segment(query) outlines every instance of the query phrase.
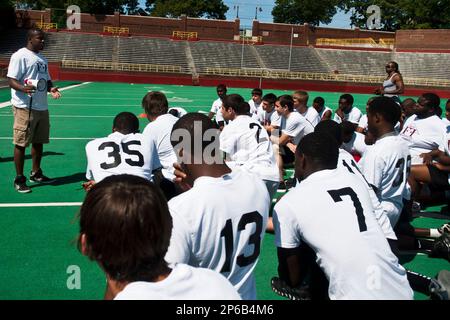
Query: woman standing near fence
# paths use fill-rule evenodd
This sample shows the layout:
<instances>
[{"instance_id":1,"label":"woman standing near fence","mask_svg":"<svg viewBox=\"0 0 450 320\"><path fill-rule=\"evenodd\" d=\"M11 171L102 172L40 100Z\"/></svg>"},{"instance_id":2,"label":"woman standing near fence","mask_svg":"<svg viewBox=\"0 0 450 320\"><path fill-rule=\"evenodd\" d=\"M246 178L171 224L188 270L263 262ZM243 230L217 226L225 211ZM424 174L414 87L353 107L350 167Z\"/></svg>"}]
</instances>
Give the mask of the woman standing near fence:
<instances>
[{"instance_id":1,"label":"woman standing near fence","mask_svg":"<svg viewBox=\"0 0 450 320\"><path fill-rule=\"evenodd\" d=\"M398 63L391 61L386 64L385 68L388 75L386 79L383 83L381 87L375 90L375 94L384 96L389 97L399 104L402 103L398 95L404 93L404 84L402 76L399 70Z\"/></svg>"}]
</instances>

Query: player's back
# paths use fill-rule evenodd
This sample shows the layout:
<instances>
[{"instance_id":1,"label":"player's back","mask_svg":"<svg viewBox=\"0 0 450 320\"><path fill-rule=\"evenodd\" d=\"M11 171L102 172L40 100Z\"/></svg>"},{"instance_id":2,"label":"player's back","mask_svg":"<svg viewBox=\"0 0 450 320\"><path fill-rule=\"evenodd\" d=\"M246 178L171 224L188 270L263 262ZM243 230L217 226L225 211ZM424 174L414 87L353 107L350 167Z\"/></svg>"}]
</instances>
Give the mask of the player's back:
<instances>
[{"instance_id":1,"label":"player's back","mask_svg":"<svg viewBox=\"0 0 450 320\"><path fill-rule=\"evenodd\" d=\"M224 128L220 135L220 148L229 155L232 164L230 167L239 166L257 175L262 179L273 181L278 181L278 170L271 142L267 132L259 123L247 115L242 115L237 117Z\"/></svg>"},{"instance_id":2,"label":"player's back","mask_svg":"<svg viewBox=\"0 0 450 320\"><path fill-rule=\"evenodd\" d=\"M323 170L312 174L282 198L276 206L274 215L276 221L281 220L281 232L276 225L276 232L281 235L277 246L281 247L297 236L307 243L317 254L317 261L329 279L329 294L331 299L412 299L412 292L407 281L405 269L398 264L398 260L391 251L388 243L374 216L370 197L363 183L358 177L343 170Z\"/></svg>"},{"instance_id":3,"label":"player's back","mask_svg":"<svg viewBox=\"0 0 450 320\"><path fill-rule=\"evenodd\" d=\"M169 207L173 220L173 228L171 242L165 259L169 262L182 262L191 265L215 270L223 274L236 288L243 299L256 299L256 290L253 272L259 256L261 243L265 232L269 208L269 195L264 183L255 176L242 170L236 170L219 178L201 177L196 180L192 189L172 199L169 203Z\"/></svg>"},{"instance_id":4,"label":"player's back","mask_svg":"<svg viewBox=\"0 0 450 320\"><path fill-rule=\"evenodd\" d=\"M152 170L160 166L154 144L147 140L145 136L139 133L123 134L119 132L115 132L106 137L93 140L86 145L86 152L88 163L86 177L98 182L111 175L124 174L129 174L136 175L151 180Z\"/></svg>"}]
</instances>

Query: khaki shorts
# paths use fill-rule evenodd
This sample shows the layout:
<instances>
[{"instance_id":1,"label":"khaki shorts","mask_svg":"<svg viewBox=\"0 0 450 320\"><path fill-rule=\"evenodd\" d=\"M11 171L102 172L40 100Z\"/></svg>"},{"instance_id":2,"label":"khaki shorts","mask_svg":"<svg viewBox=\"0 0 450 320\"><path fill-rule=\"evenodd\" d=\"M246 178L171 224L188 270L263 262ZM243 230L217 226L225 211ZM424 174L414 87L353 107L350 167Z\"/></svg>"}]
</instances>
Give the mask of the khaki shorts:
<instances>
[{"instance_id":1,"label":"khaki shorts","mask_svg":"<svg viewBox=\"0 0 450 320\"><path fill-rule=\"evenodd\" d=\"M31 117L28 108L17 108L13 106L14 122L13 131L13 144L23 147L27 147L30 143L45 144L49 142L49 133L50 129L49 118L49 114L48 110L43 111L31 110Z\"/></svg>"}]
</instances>

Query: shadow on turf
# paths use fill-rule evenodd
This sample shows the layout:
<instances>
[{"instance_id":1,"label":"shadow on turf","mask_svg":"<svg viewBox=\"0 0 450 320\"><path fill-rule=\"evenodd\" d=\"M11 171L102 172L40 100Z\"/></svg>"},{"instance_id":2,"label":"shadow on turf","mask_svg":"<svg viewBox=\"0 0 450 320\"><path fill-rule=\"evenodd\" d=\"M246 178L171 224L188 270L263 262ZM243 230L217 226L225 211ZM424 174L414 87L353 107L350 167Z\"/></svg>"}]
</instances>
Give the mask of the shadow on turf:
<instances>
[{"instance_id":1,"label":"shadow on turf","mask_svg":"<svg viewBox=\"0 0 450 320\"><path fill-rule=\"evenodd\" d=\"M66 155L63 153L61 153L49 151L44 151L43 153L43 157L50 156L55 156ZM1 159L0 157L0 162L12 162L14 161L14 157L5 157L7 158L2 157ZM25 156L26 161L27 160L31 160L32 158L31 154L29 154Z\"/></svg>"},{"instance_id":2,"label":"shadow on turf","mask_svg":"<svg viewBox=\"0 0 450 320\"><path fill-rule=\"evenodd\" d=\"M86 181L86 172L81 172L73 174L67 176L59 177L50 177L56 180L55 181L51 183L43 184L34 184L30 183L29 186L30 188L34 188L51 185L52 186L58 186L75 183L79 183L80 185L80 189L82 189L81 183L85 181Z\"/></svg>"}]
</instances>

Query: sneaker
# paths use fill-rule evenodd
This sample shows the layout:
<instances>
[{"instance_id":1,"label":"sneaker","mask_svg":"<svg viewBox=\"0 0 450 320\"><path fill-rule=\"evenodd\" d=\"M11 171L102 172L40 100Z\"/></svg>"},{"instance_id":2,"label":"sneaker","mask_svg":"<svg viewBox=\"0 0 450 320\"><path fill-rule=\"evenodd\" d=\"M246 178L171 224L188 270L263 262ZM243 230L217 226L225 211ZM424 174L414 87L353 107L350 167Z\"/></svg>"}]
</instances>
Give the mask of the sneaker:
<instances>
[{"instance_id":1,"label":"sneaker","mask_svg":"<svg viewBox=\"0 0 450 320\"><path fill-rule=\"evenodd\" d=\"M448 233L444 232L441 237L438 238L434 241L432 249L428 256L432 257L443 258L449 261L450 261L450 233Z\"/></svg>"},{"instance_id":2,"label":"sneaker","mask_svg":"<svg viewBox=\"0 0 450 320\"><path fill-rule=\"evenodd\" d=\"M44 175L43 174L41 169L40 169L36 172L31 172L30 177L30 182L43 183L51 183L55 181L55 179L52 179Z\"/></svg>"},{"instance_id":3,"label":"sneaker","mask_svg":"<svg viewBox=\"0 0 450 320\"><path fill-rule=\"evenodd\" d=\"M311 300L309 289L307 286L303 286L298 288L293 288L288 285L284 281L277 277L273 277L271 280L271 286L273 291L277 294L283 297L287 298L291 300Z\"/></svg>"},{"instance_id":4,"label":"sneaker","mask_svg":"<svg viewBox=\"0 0 450 320\"><path fill-rule=\"evenodd\" d=\"M23 176L17 176L14 181L14 189L20 193L30 193L31 191L31 189L27 186L26 182L26 178Z\"/></svg>"},{"instance_id":5,"label":"sneaker","mask_svg":"<svg viewBox=\"0 0 450 320\"><path fill-rule=\"evenodd\" d=\"M447 224L444 224L440 227L437 229L440 234L446 233L450 234L450 223L445 223Z\"/></svg>"}]
</instances>

